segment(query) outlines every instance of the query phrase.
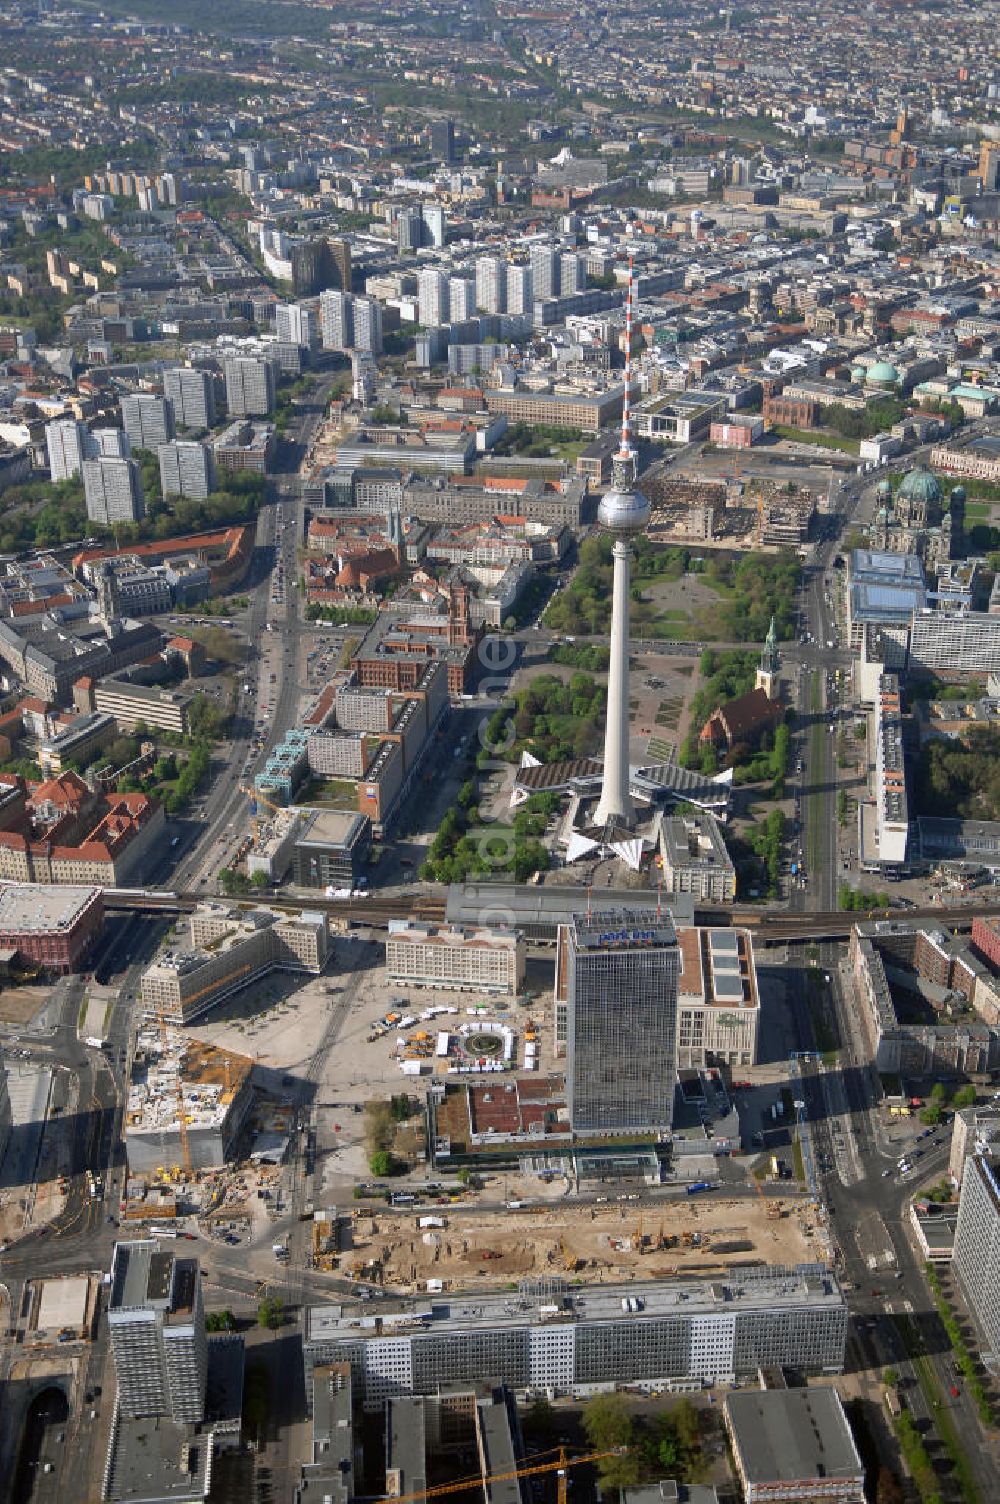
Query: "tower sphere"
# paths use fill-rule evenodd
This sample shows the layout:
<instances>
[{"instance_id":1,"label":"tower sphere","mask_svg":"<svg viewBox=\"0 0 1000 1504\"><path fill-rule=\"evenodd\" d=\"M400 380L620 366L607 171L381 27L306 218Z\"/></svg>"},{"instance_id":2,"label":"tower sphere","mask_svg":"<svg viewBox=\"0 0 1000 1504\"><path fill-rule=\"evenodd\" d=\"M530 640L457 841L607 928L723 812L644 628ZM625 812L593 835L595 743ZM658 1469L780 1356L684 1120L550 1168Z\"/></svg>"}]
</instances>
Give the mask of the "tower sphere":
<instances>
[{"instance_id":1,"label":"tower sphere","mask_svg":"<svg viewBox=\"0 0 1000 1504\"><path fill-rule=\"evenodd\" d=\"M597 513L598 520L602 526L618 535L632 536L644 530L650 519L650 508L648 500L639 492L612 488L600 500Z\"/></svg>"}]
</instances>

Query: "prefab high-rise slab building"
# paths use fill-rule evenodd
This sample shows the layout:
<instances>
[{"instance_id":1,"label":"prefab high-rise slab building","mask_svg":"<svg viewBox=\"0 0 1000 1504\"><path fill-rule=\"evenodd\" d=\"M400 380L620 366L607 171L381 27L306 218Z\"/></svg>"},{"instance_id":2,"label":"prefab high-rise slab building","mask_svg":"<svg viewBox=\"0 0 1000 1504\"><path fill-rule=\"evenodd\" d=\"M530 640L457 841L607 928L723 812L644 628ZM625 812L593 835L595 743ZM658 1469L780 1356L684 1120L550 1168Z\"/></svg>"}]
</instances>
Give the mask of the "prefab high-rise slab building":
<instances>
[{"instance_id":1,"label":"prefab high-rise slab building","mask_svg":"<svg viewBox=\"0 0 1000 1504\"><path fill-rule=\"evenodd\" d=\"M108 1309L108 1326L117 1379L119 1408L124 1417L159 1416L184 1424L204 1419L207 1370L207 1346L199 1260L162 1251L155 1241L145 1240L116 1244Z\"/></svg>"},{"instance_id":2,"label":"prefab high-rise slab building","mask_svg":"<svg viewBox=\"0 0 1000 1504\"><path fill-rule=\"evenodd\" d=\"M164 372L164 395L173 405L176 424L182 428L208 429L214 425L216 420L215 392L211 376L205 371L187 367L180 367Z\"/></svg>"},{"instance_id":3,"label":"prefab high-rise slab building","mask_svg":"<svg viewBox=\"0 0 1000 1504\"><path fill-rule=\"evenodd\" d=\"M679 952L672 917L643 910L615 909L577 915L558 932L557 974L564 978L567 1001L567 1098L572 1129L579 1134L645 1132L671 1128L676 1077Z\"/></svg>"},{"instance_id":4,"label":"prefab high-rise slab building","mask_svg":"<svg viewBox=\"0 0 1000 1504\"><path fill-rule=\"evenodd\" d=\"M984 1146L981 1151L970 1156L964 1170L951 1266L979 1329L984 1354L1000 1355L1000 1162L994 1146Z\"/></svg>"}]
</instances>

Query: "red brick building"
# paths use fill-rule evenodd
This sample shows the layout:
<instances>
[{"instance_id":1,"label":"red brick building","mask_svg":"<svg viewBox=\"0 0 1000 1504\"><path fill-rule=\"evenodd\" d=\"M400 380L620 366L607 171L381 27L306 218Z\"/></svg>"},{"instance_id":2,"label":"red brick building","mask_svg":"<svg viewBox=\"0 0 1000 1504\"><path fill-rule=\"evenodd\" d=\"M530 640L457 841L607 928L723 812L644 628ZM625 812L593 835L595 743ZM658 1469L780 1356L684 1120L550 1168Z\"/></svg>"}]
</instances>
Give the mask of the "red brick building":
<instances>
[{"instance_id":1,"label":"red brick building","mask_svg":"<svg viewBox=\"0 0 1000 1504\"><path fill-rule=\"evenodd\" d=\"M772 730L783 721L784 708L780 701L772 700L763 688L757 688L716 708L705 723L698 737L702 746L711 745L721 751L730 752L737 746L754 747L765 731Z\"/></svg>"},{"instance_id":2,"label":"red brick building","mask_svg":"<svg viewBox=\"0 0 1000 1504\"><path fill-rule=\"evenodd\" d=\"M971 933L971 943L974 951L1000 974L1000 920L992 918L974 918Z\"/></svg>"},{"instance_id":3,"label":"red brick building","mask_svg":"<svg viewBox=\"0 0 1000 1504\"><path fill-rule=\"evenodd\" d=\"M779 393L774 395L766 394L763 403L763 416L765 424L770 425L778 424L806 430L815 426L819 420L820 407L817 401L807 398L789 398Z\"/></svg>"},{"instance_id":4,"label":"red brick building","mask_svg":"<svg viewBox=\"0 0 1000 1504\"><path fill-rule=\"evenodd\" d=\"M104 914L102 889L94 887L59 887L34 884L9 884L0 889L0 950L14 951L21 960L41 967L47 972L65 974L79 970L91 948L103 929Z\"/></svg>"}]
</instances>

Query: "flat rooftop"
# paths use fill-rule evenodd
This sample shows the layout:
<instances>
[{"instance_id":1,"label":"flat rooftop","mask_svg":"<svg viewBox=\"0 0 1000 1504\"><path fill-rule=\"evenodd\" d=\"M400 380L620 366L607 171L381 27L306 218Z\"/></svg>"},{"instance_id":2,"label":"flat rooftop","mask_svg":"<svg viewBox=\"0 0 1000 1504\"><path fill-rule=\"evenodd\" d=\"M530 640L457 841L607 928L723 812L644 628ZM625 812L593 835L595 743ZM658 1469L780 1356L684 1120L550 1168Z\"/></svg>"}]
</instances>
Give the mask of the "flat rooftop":
<instances>
[{"instance_id":1,"label":"flat rooftop","mask_svg":"<svg viewBox=\"0 0 1000 1504\"><path fill-rule=\"evenodd\" d=\"M588 911L581 903L582 912L577 912L570 922L576 949L591 951L617 951L676 945L676 932L670 912L659 913L627 906Z\"/></svg>"},{"instance_id":2,"label":"flat rooftop","mask_svg":"<svg viewBox=\"0 0 1000 1504\"><path fill-rule=\"evenodd\" d=\"M24 884L12 883L0 886L0 932L36 933L41 934L57 931L69 931L89 905L98 897L100 890L92 887L58 887L39 884Z\"/></svg>"},{"instance_id":3,"label":"flat rooftop","mask_svg":"<svg viewBox=\"0 0 1000 1504\"><path fill-rule=\"evenodd\" d=\"M823 1479L848 1481L864 1473L837 1391L828 1387L732 1392L726 1396L725 1405L736 1449L747 1480L753 1483L811 1484Z\"/></svg>"},{"instance_id":4,"label":"flat rooftop","mask_svg":"<svg viewBox=\"0 0 1000 1504\"><path fill-rule=\"evenodd\" d=\"M158 1417L131 1419L120 1417L114 1437L114 1449L108 1472L109 1485L106 1497L124 1504L147 1504L150 1500L182 1503L207 1497L210 1482L213 1439L210 1431L199 1433L195 1428Z\"/></svg>"},{"instance_id":5,"label":"flat rooftop","mask_svg":"<svg viewBox=\"0 0 1000 1504\"><path fill-rule=\"evenodd\" d=\"M772 1267L739 1270L719 1281L677 1280L655 1283L590 1286L556 1295L513 1292L481 1292L440 1301L380 1301L376 1310L361 1302L315 1306L308 1310L306 1338L309 1342L367 1339L409 1329L454 1331L544 1325L554 1322L596 1322L621 1320L624 1299L639 1300L639 1311L629 1314L632 1321L675 1315L718 1315L737 1307L768 1312L777 1305L842 1308L844 1301L837 1279L820 1265L801 1265L793 1269Z\"/></svg>"},{"instance_id":6,"label":"flat rooftop","mask_svg":"<svg viewBox=\"0 0 1000 1504\"><path fill-rule=\"evenodd\" d=\"M452 950L456 949L479 948L509 950L516 947L521 937L517 931L455 926L440 926L408 920L390 921L387 939L418 944L429 944Z\"/></svg>"},{"instance_id":7,"label":"flat rooftop","mask_svg":"<svg viewBox=\"0 0 1000 1504\"><path fill-rule=\"evenodd\" d=\"M315 845L349 847L355 844L364 826L367 816L356 811L322 809L309 814L308 822L295 840L297 845Z\"/></svg>"},{"instance_id":8,"label":"flat rooftop","mask_svg":"<svg viewBox=\"0 0 1000 1504\"><path fill-rule=\"evenodd\" d=\"M46 1279L43 1283L37 1311L36 1328L41 1331L55 1331L65 1328L82 1328L86 1322L89 1298L90 1280L88 1276L71 1276L71 1277Z\"/></svg>"},{"instance_id":9,"label":"flat rooftop","mask_svg":"<svg viewBox=\"0 0 1000 1504\"><path fill-rule=\"evenodd\" d=\"M109 1301L109 1313L133 1309L162 1309L167 1316L183 1321L193 1313L197 1278L197 1260L193 1258L179 1258L172 1252L164 1252L153 1239L116 1244L113 1268L113 1279Z\"/></svg>"}]
</instances>

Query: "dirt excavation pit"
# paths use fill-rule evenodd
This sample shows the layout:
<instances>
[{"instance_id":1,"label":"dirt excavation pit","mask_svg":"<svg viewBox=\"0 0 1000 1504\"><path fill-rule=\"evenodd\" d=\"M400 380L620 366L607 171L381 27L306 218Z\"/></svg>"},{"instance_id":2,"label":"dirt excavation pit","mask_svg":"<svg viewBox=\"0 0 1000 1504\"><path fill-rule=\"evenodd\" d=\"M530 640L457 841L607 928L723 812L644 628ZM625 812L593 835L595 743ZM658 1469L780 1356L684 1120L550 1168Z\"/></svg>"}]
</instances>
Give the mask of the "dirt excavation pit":
<instances>
[{"instance_id":1,"label":"dirt excavation pit","mask_svg":"<svg viewBox=\"0 0 1000 1504\"><path fill-rule=\"evenodd\" d=\"M502 1284L529 1275L549 1274L591 1283L660 1279L680 1275L721 1275L726 1269L755 1263L786 1264L826 1261L825 1230L817 1227L811 1206L783 1202L780 1218L761 1201L711 1199L696 1206L683 1202L642 1209L631 1206L558 1207L456 1215L453 1209L427 1207L418 1213L354 1212L350 1241L341 1258L342 1273L394 1290L416 1292L439 1280L443 1288L463 1290L485 1281Z\"/></svg>"}]
</instances>

